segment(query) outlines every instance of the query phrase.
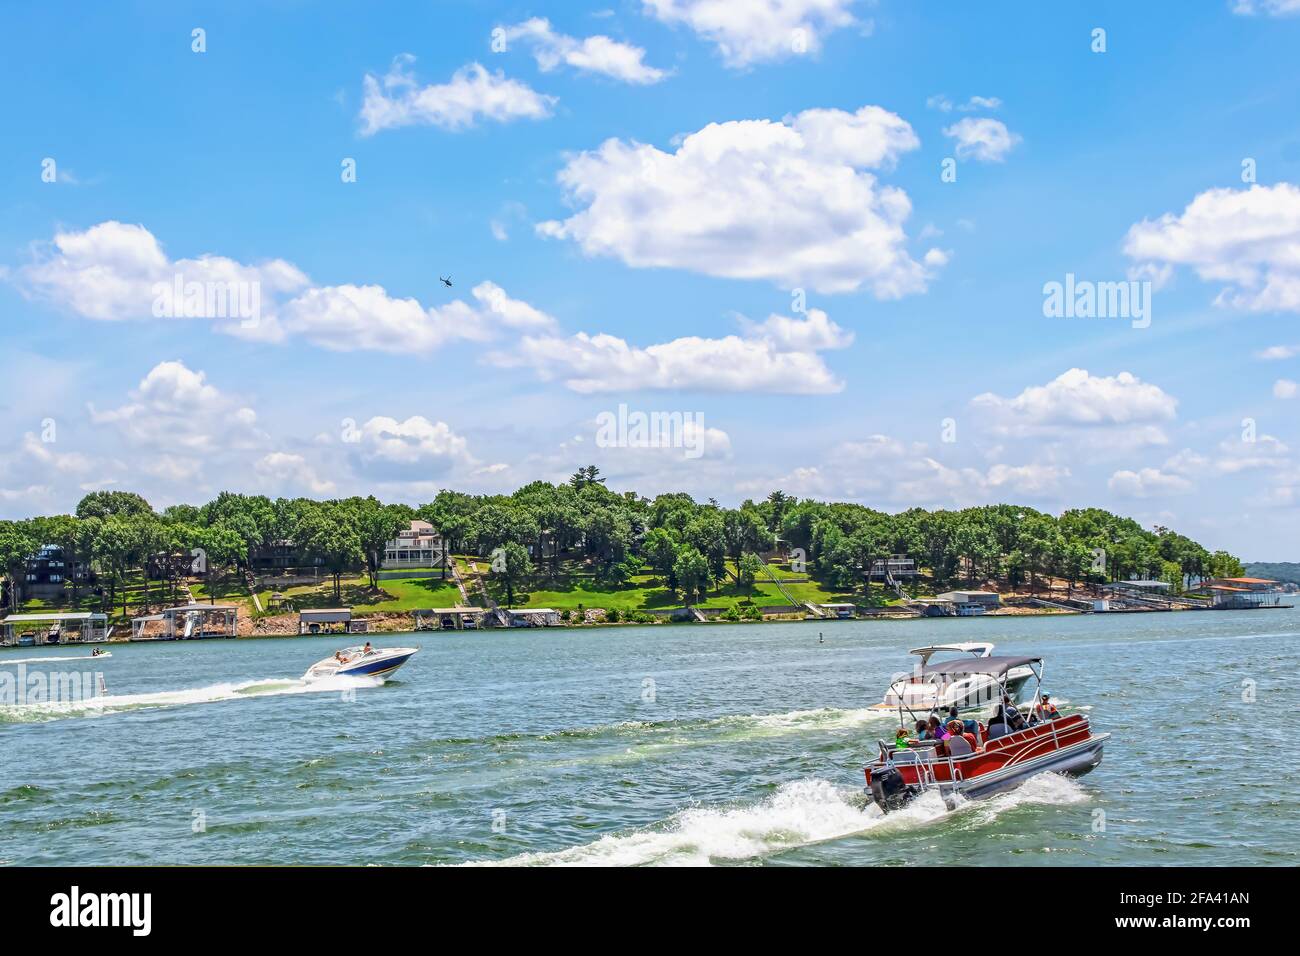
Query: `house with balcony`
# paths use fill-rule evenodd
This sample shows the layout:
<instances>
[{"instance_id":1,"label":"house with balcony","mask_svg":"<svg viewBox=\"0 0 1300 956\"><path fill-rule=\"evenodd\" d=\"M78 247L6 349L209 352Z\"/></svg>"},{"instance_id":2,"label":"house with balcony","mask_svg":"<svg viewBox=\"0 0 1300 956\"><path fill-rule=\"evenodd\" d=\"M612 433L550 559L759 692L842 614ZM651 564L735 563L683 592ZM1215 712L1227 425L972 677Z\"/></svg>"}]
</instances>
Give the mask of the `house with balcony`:
<instances>
[{"instance_id":1,"label":"house with balcony","mask_svg":"<svg viewBox=\"0 0 1300 956\"><path fill-rule=\"evenodd\" d=\"M430 570L442 567L443 555L443 541L429 522L417 519L411 521L408 528L399 531L397 537L386 544L384 557L381 563L381 571L405 570Z\"/></svg>"},{"instance_id":2,"label":"house with balcony","mask_svg":"<svg viewBox=\"0 0 1300 956\"><path fill-rule=\"evenodd\" d=\"M21 584L21 591L29 597L47 598L56 597L74 582L80 586L94 581L86 562L66 560L64 550L60 546L48 544L43 546L27 560L25 571Z\"/></svg>"},{"instance_id":3,"label":"house with balcony","mask_svg":"<svg viewBox=\"0 0 1300 956\"><path fill-rule=\"evenodd\" d=\"M868 578L874 580L900 580L914 578L919 575L919 571L913 558L902 554L896 554L886 558L873 560L866 572Z\"/></svg>"}]
</instances>

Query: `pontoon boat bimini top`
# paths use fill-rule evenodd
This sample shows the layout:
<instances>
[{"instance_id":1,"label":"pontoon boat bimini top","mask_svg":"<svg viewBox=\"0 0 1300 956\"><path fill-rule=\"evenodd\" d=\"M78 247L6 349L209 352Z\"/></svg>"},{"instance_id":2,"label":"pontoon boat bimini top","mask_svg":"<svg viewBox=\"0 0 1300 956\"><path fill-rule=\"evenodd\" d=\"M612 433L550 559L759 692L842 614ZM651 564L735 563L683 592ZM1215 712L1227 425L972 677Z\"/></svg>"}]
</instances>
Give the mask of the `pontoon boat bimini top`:
<instances>
[{"instance_id":1,"label":"pontoon boat bimini top","mask_svg":"<svg viewBox=\"0 0 1300 956\"><path fill-rule=\"evenodd\" d=\"M976 674L985 674L997 677L1014 668L1042 662L1042 658L1037 656L991 656L981 658L952 660L924 666L921 672L923 677L934 675L945 675L950 676Z\"/></svg>"}]
</instances>

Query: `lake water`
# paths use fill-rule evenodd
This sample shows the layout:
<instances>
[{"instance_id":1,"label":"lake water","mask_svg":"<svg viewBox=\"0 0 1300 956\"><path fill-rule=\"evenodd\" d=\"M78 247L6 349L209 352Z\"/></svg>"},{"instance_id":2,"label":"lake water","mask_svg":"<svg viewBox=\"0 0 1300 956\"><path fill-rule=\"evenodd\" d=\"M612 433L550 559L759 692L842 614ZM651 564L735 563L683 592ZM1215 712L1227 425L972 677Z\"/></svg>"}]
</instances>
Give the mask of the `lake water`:
<instances>
[{"instance_id":1,"label":"lake water","mask_svg":"<svg viewBox=\"0 0 1300 956\"><path fill-rule=\"evenodd\" d=\"M419 645L422 652L383 687L308 689L296 679L311 663L356 640L313 638L115 645L107 662L56 660L86 652L70 648L0 649L0 671L101 671L109 695L94 705L16 704L0 706L0 862L12 864L652 864L1295 865L1300 862L1300 774L1287 741L1300 706L1300 609L1244 612L492 631L378 636L376 645ZM935 796L885 819L862 793L862 766L896 724L892 716L868 710L915 645L969 640L994 640L1000 653L1042 653L1047 659L1044 689L1112 734L1101 767L1079 780L1040 775L1016 791L946 811Z\"/></svg>"}]
</instances>

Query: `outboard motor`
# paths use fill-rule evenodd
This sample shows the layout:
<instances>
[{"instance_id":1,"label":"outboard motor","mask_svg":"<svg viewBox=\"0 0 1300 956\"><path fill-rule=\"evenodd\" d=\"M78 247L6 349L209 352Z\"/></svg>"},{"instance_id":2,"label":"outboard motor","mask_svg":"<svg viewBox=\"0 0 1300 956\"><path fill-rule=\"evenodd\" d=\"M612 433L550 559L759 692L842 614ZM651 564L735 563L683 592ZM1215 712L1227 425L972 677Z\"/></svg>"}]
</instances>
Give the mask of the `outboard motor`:
<instances>
[{"instance_id":1,"label":"outboard motor","mask_svg":"<svg viewBox=\"0 0 1300 956\"><path fill-rule=\"evenodd\" d=\"M899 770L892 766L885 766L877 770L873 769L870 784L872 798L883 812L900 809L914 796L914 789L907 784Z\"/></svg>"}]
</instances>

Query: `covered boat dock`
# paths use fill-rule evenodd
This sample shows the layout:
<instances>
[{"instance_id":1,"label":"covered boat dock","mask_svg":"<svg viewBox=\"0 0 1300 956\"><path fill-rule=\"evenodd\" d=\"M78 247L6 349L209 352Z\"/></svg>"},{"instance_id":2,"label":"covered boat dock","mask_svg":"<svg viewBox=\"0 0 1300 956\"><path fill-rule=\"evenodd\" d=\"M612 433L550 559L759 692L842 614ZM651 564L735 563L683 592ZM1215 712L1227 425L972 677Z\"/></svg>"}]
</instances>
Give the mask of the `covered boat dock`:
<instances>
[{"instance_id":1,"label":"covered boat dock","mask_svg":"<svg viewBox=\"0 0 1300 956\"><path fill-rule=\"evenodd\" d=\"M22 644L101 643L108 640L108 617L106 613L92 612L68 612L64 613L28 613L10 614L1 622L0 643L6 646L14 646Z\"/></svg>"},{"instance_id":2,"label":"covered boat dock","mask_svg":"<svg viewBox=\"0 0 1300 956\"><path fill-rule=\"evenodd\" d=\"M160 614L140 616L132 620L132 641L160 640L164 641L200 639L233 638L237 637L238 609L237 605L222 605L193 603L164 609Z\"/></svg>"},{"instance_id":3,"label":"covered boat dock","mask_svg":"<svg viewBox=\"0 0 1300 956\"><path fill-rule=\"evenodd\" d=\"M318 634L335 632L336 628L343 633L369 633L369 622L364 619L353 619L352 608L328 608L299 611L298 634Z\"/></svg>"},{"instance_id":4,"label":"covered boat dock","mask_svg":"<svg viewBox=\"0 0 1300 956\"><path fill-rule=\"evenodd\" d=\"M413 613L415 630L445 630L476 629L482 626L482 616L488 611L484 608L472 606L456 606L447 608L415 609Z\"/></svg>"}]
</instances>

